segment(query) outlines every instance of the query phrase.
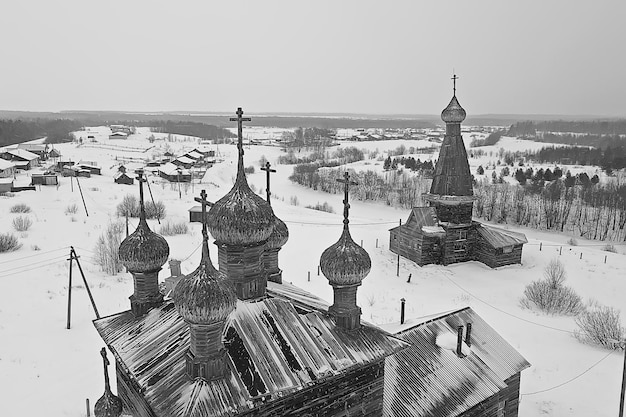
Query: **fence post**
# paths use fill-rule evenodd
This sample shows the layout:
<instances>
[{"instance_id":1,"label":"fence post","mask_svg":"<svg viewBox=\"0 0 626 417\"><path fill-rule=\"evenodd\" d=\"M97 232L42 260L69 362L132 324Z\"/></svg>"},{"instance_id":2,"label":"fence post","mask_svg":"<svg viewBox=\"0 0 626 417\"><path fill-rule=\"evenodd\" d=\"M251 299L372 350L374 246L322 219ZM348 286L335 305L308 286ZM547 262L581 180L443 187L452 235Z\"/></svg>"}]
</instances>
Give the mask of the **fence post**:
<instances>
[{"instance_id":1,"label":"fence post","mask_svg":"<svg viewBox=\"0 0 626 417\"><path fill-rule=\"evenodd\" d=\"M308 271L308 280L310 283L310 271Z\"/></svg>"},{"instance_id":2,"label":"fence post","mask_svg":"<svg viewBox=\"0 0 626 417\"><path fill-rule=\"evenodd\" d=\"M542 248L542 242L540 242L540 248L539 248L541 252Z\"/></svg>"},{"instance_id":3,"label":"fence post","mask_svg":"<svg viewBox=\"0 0 626 417\"><path fill-rule=\"evenodd\" d=\"M605 265L607 260L607 255L605 255L604 260Z\"/></svg>"},{"instance_id":4,"label":"fence post","mask_svg":"<svg viewBox=\"0 0 626 417\"><path fill-rule=\"evenodd\" d=\"M404 324L405 318L405 301L407 301L403 298L401 298L401 312L400 323L403 324Z\"/></svg>"},{"instance_id":5,"label":"fence post","mask_svg":"<svg viewBox=\"0 0 626 417\"><path fill-rule=\"evenodd\" d=\"M562 245L559 250L559 255L563 254L562 253Z\"/></svg>"},{"instance_id":6,"label":"fence post","mask_svg":"<svg viewBox=\"0 0 626 417\"><path fill-rule=\"evenodd\" d=\"M317 269L317 274L319 277L320 273L320 267L318 264Z\"/></svg>"},{"instance_id":7,"label":"fence post","mask_svg":"<svg viewBox=\"0 0 626 417\"><path fill-rule=\"evenodd\" d=\"M580 258L581 260L583 255L581 251L580 256Z\"/></svg>"},{"instance_id":8,"label":"fence post","mask_svg":"<svg viewBox=\"0 0 626 417\"><path fill-rule=\"evenodd\" d=\"M90 417L90 407L89 400L90 399L86 398L86 413L87 417Z\"/></svg>"},{"instance_id":9,"label":"fence post","mask_svg":"<svg viewBox=\"0 0 626 417\"><path fill-rule=\"evenodd\" d=\"M378 238L376 238L376 246L374 247L378 248Z\"/></svg>"}]
</instances>

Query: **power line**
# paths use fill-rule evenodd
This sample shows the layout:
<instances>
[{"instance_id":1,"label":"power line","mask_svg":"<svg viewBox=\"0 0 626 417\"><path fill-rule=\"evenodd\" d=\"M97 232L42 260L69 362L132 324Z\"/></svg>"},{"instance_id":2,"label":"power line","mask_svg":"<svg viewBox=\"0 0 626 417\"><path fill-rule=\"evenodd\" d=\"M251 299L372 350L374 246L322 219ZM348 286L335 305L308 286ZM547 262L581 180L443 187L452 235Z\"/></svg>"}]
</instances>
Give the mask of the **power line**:
<instances>
[{"instance_id":1,"label":"power line","mask_svg":"<svg viewBox=\"0 0 626 417\"><path fill-rule=\"evenodd\" d=\"M606 359L615 352L612 349L611 351L584 371L577 375L564 382L549 388L533 392L527 393L521 393L520 396L528 396L537 394L550 391L559 388L572 382L581 377L587 373Z\"/></svg>"},{"instance_id":2,"label":"power line","mask_svg":"<svg viewBox=\"0 0 626 417\"><path fill-rule=\"evenodd\" d=\"M66 250L70 247L68 246L60 248L42 252L38 252L27 256L22 257L0 262L0 264L3 264L12 262L25 259L42 255L62 250Z\"/></svg>"},{"instance_id":3,"label":"power line","mask_svg":"<svg viewBox=\"0 0 626 417\"><path fill-rule=\"evenodd\" d=\"M63 262L67 261L66 260L65 258L50 262L46 264L35 266L34 267L21 270L2 275L0 275L0 278L6 277L12 275L21 273L49 266Z\"/></svg>"},{"instance_id":4,"label":"power line","mask_svg":"<svg viewBox=\"0 0 626 417\"><path fill-rule=\"evenodd\" d=\"M285 223L296 224L310 225L331 226L342 226L344 223L332 223L310 222L302 222L296 221L284 220ZM350 225L353 226L364 226L377 225L394 224L398 224L398 222L395 221L391 222L383 222L361 223L355 223L351 222Z\"/></svg>"},{"instance_id":5,"label":"power line","mask_svg":"<svg viewBox=\"0 0 626 417\"><path fill-rule=\"evenodd\" d=\"M571 331L550 326L546 325L523 318L513 314L494 306L478 297L464 288L462 287L453 280L450 277L446 276L447 279L460 289L479 301L496 310L500 312L509 316L525 322L531 324L553 330L570 334L575 335L576 333Z\"/></svg>"}]
</instances>

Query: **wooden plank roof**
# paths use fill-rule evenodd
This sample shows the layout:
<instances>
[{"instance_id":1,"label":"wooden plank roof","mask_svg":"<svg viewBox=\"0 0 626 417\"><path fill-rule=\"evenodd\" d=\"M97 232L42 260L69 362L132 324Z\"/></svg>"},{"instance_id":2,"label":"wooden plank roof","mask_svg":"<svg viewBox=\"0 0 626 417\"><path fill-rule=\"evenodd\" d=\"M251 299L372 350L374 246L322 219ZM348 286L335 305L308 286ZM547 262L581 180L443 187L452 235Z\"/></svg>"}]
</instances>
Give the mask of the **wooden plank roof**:
<instances>
[{"instance_id":1,"label":"wooden plank roof","mask_svg":"<svg viewBox=\"0 0 626 417\"><path fill-rule=\"evenodd\" d=\"M485 400L506 387L505 380L530 366L526 360L475 312L468 307L463 309L446 313L438 317L428 319L422 323L400 330L396 335L413 345L409 348L386 358L383 415L403 417L419 416L454 417ZM455 335L459 325L465 326L472 322L471 343L471 353L461 359L454 352L436 344L437 337L449 333Z\"/></svg>"},{"instance_id":2,"label":"wooden plank roof","mask_svg":"<svg viewBox=\"0 0 626 417\"><path fill-rule=\"evenodd\" d=\"M499 248L524 244L528 242L524 234L519 232L516 232L482 224L480 224L476 229L479 234L494 248Z\"/></svg>"},{"instance_id":3,"label":"wooden plank roof","mask_svg":"<svg viewBox=\"0 0 626 417\"><path fill-rule=\"evenodd\" d=\"M440 195L461 196L473 196L473 191L472 180L466 150L461 135L445 135L436 164L430 191L430 194Z\"/></svg>"},{"instance_id":4,"label":"wooden plank roof","mask_svg":"<svg viewBox=\"0 0 626 417\"><path fill-rule=\"evenodd\" d=\"M389 231L399 230L403 230L408 232L413 235L418 234L422 234L437 235L445 232L439 225L436 211L434 207L413 207L405 224L394 227Z\"/></svg>"},{"instance_id":5,"label":"wooden plank roof","mask_svg":"<svg viewBox=\"0 0 626 417\"><path fill-rule=\"evenodd\" d=\"M214 381L191 380L185 372L185 353L189 345L189 333L187 325L178 314L172 301L168 301L138 319L129 311L95 320L94 325L121 365L137 385L157 416L175 417L193 411L190 415L217 416L231 415L253 409L257 404L279 398L329 378L337 377L347 371L379 360L408 346L406 342L366 323L361 329L347 332L337 327L326 311L320 310L321 301L292 286L271 283L280 295L273 297L271 289L267 298L254 302L238 301L236 309L229 318L223 333L228 371L225 379ZM296 301L290 301L292 292ZM306 303L313 299L312 306Z\"/></svg>"}]
</instances>

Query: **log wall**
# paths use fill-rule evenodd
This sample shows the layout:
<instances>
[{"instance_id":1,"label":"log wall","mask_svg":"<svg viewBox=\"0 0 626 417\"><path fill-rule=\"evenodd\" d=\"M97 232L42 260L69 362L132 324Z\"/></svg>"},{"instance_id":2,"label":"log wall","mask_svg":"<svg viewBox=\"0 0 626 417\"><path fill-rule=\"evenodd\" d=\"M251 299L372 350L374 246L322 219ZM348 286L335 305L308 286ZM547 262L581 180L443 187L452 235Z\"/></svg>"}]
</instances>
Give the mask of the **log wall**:
<instances>
[{"instance_id":1,"label":"log wall","mask_svg":"<svg viewBox=\"0 0 626 417\"><path fill-rule=\"evenodd\" d=\"M522 251L523 245L517 245L513 247L511 252L505 254L503 248L493 248L487 241L478 235L474 251L474 259L483 263L492 268L515 264L521 264Z\"/></svg>"},{"instance_id":2,"label":"log wall","mask_svg":"<svg viewBox=\"0 0 626 417\"><path fill-rule=\"evenodd\" d=\"M446 265L459 262L466 262L474 259L473 255L473 251L477 237L477 233L473 224L471 225L455 227L444 226L446 233L443 245L442 263ZM466 232L466 238L464 239L460 238L460 232L462 231ZM457 249L457 246L461 246L463 250Z\"/></svg>"},{"instance_id":3,"label":"log wall","mask_svg":"<svg viewBox=\"0 0 626 417\"><path fill-rule=\"evenodd\" d=\"M411 260L421 266L428 264L437 264L441 263L441 239L435 236L426 236L420 233L411 233L407 229L401 228L390 232L390 240L389 247L392 252L398 254L403 257Z\"/></svg>"},{"instance_id":4,"label":"log wall","mask_svg":"<svg viewBox=\"0 0 626 417\"><path fill-rule=\"evenodd\" d=\"M459 417L518 417L519 400L520 378L520 373L518 373L505 381L507 387L467 411L459 415Z\"/></svg>"}]
</instances>

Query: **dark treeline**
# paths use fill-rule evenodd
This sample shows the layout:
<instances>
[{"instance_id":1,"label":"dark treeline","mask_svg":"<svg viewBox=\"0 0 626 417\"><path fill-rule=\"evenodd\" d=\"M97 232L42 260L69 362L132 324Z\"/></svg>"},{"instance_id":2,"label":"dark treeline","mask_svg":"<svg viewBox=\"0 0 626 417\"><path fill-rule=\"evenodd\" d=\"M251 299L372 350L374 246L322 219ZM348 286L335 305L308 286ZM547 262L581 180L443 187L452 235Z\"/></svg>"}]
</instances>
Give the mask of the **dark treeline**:
<instances>
[{"instance_id":1,"label":"dark treeline","mask_svg":"<svg viewBox=\"0 0 626 417\"><path fill-rule=\"evenodd\" d=\"M34 119L30 120L0 120L0 146L4 146L23 142L45 137L47 137L47 143L54 143L71 141L70 132L78 130L82 127L81 123L77 121L65 119Z\"/></svg>"},{"instance_id":2,"label":"dark treeline","mask_svg":"<svg viewBox=\"0 0 626 417\"><path fill-rule=\"evenodd\" d=\"M139 123L140 126L149 126L153 131L199 137L205 139L218 139L236 137L232 132L226 129L215 126L202 123L188 122L182 122L167 120L163 121L154 121Z\"/></svg>"},{"instance_id":3,"label":"dark treeline","mask_svg":"<svg viewBox=\"0 0 626 417\"><path fill-rule=\"evenodd\" d=\"M536 136L538 131L549 132L561 132L584 133L599 135L615 135L626 134L626 119L618 119L616 120L571 121L565 121L561 120L555 121L536 121L538 122L529 121L517 122L510 126L507 136Z\"/></svg>"},{"instance_id":4,"label":"dark treeline","mask_svg":"<svg viewBox=\"0 0 626 417\"><path fill-rule=\"evenodd\" d=\"M423 175L431 177L434 172L434 166L431 160L422 161L413 157L406 157L392 158L389 155L385 160L382 167L386 170L393 169L393 170L397 169L398 165L403 165L407 169L414 171L421 171Z\"/></svg>"},{"instance_id":5,"label":"dark treeline","mask_svg":"<svg viewBox=\"0 0 626 417\"><path fill-rule=\"evenodd\" d=\"M626 138L621 137L618 135L601 135L587 134L583 135L569 134L564 134L544 133L533 138L533 140L537 142L554 143L560 143L575 146L590 146L598 148L616 147L626 145Z\"/></svg>"},{"instance_id":6,"label":"dark treeline","mask_svg":"<svg viewBox=\"0 0 626 417\"><path fill-rule=\"evenodd\" d=\"M490 134L484 139L475 139L471 141L470 147L474 147L489 146L495 145L506 132L505 130L499 130Z\"/></svg>"},{"instance_id":7,"label":"dark treeline","mask_svg":"<svg viewBox=\"0 0 626 417\"><path fill-rule=\"evenodd\" d=\"M528 156L528 158L539 163L552 163L586 165L594 165L599 166L610 175L615 170L626 168L626 143L622 146L602 148L564 147L545 147L535 153Z\"/></svg>"}]
</instances>

